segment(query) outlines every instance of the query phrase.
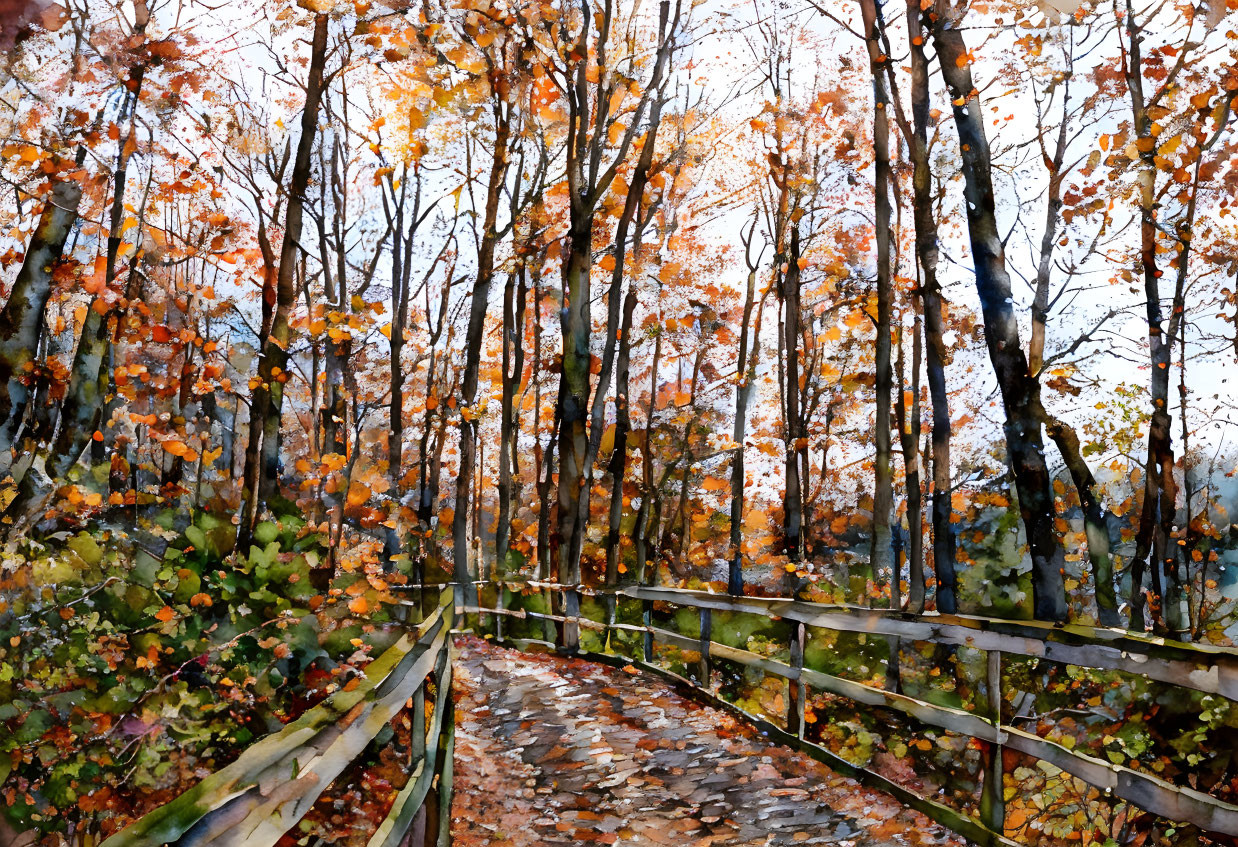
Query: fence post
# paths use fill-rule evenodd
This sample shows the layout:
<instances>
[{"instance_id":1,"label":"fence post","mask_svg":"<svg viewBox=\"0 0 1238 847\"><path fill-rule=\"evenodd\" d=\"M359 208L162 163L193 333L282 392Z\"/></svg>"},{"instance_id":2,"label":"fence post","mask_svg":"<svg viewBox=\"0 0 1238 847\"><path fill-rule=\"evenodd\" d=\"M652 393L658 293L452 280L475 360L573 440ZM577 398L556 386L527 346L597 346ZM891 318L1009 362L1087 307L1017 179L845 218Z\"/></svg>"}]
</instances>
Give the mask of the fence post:
<instances>
[{"instance_id":1,"label":"fence post","mask_svg":"<svg viewBox=\"0 0 1238 847\"><path fill-rule=\"evenodd\" d=\"M886 641L888 646L889 654L886 671L886 690L901 694L901 638L897 636L887 636Z\"/></svg>"},{"instance_id":2,"label":"fence post","mask_svg":"<svg viewBox=\"0 0 1238 847\"><path fill-rule=\"evenodd\" d=\"M543 634L545 641L552 643L556 643L558 639L558 628L555 621L545 617L542 621ZM547 612L553 615L558 611L557 604L557 593L548 587L543 587L540 592L545 599L545 608Z\"/></svg>"},{"instance_id":3,"label":"fence post","mask_svg":"<svg viewBox=\"0 0 1238 847\"><path fill-rule=\"evenodd\" d=\"M980 811L982 821L987 828L999 833L1003 833L1005 819L1003 779L1004 775L1003 746L999 743L989 744L983 783ZM1000 736L1002 722L1001 651L992 650L987 653L987 699L988 711Z\"/></svg>"},{"instance_id":4,"label":"fence post","mask_svg":"<svg viewBox=\"0 0 1238 847\"><path fill-rule=\"evenodd\" d=\"M711 689L710 647L711 639L712 619L710 609L702 607L699 611L700 643L699 649L700 653L699 672L700 685L707 690Z\"/></svg>"},{"instance_id":5,"label":"fence post","mask_svg":"<svg viewBox=\"0 0 1238 847\"><path fill-rule=\"evenodd\" d=\"M496 582L495 621L495 625L496 641L502 641L504 637L503 633L505 616L502 612L505 608L505 584L500 581Z\"/></svg>"},{"instance_id":6,"label":"fence post","mask_svg":"<svg viewBox=\"0 0 1238 847\"><path fill-rule=\"evenodd\" d=\"M454 791L453 786L455 730L454 713L454 705L449 697L444 707L452 711L444 715L443 729L443 739L440 743L440 765L438 782L439 820L436 847L451 847L452 840L451 825L451 810Z\"/></svg>"},{"instance_id":7,"label":"fence post","mask_svg":"<svg viewBox=\"0 0 1238 847\"><path fill-rule=\"evenodd\" d=\"M437 754L434 762L426 762L426 768L433 766L435 774L431 783L431 789L422 808L426 813L426 823L423 843L405 842L411 847L450 847L452 841L451 824L451 811L453 795L453 773L455 730L455 707L451 690L453 671L454 648L449 641L435 671L436 688L440 695L435 702L435 709L441 707ZM424 727L424 699L421 704L422 722Z\"/></svg>"},{"instance_id":8,"label":"fence post","mask_svg":"<svg viewBox=\"0 0 1238 847\"><path fill-rule=\"evenodd\" d=\"M427 824L427 801L423 803L416 813L410 825L409 832L406 843L414 847L422 847L429 843L426 836Z\"/></svg>"},{"instance_id":9,"label":"fence post","mask_svg":"<svg viewBox=\"0 0 1238 847\"><path fill-rule=\"evenodd\" d=\"M579 627L578 620L580 613L580 594L577 587L563 589L564 601L564 609L563 640L562 646L566 652L575 653L579 651Z\"/></svg>"},{"instance_id":10,"label":"fence post","mask_svg":"<svg viewBox=\"0 0 1238 847\"><path fill-rule=\"evenodd\" d=\"M424 682L417 687L412 697L413 705L410 753L410 766L415 767L417 761L424 757L426 746L426 728L425 687Z\"/></svg>"},{"instance_id":11,"label":"fence post","mask_svg":"<svg viewBox=\"0 0 1238 847\"><path fill-rule=\"evenodd\" d=\"M646 663L653 663L653 645L652 620L653 602L650 600L644 600L642 606L643 612L642 619L645 630L643 634L643 658Z\"/></svg>"},{"instance_id":12,"label":"fence post","mask_svg":"<svg viewBox=\"0 0 1238 847\"><path fill-rule=\"evenodd\" d=\"M794 679L788 681L788 698L787 729L799 738L803 739L805 728L805 712L806 686L802 677L804 650L806 635L804 622L795 621L790 642L790 665L796 672Z\"/></svg>"},{"instance_id":13,"label":"fence post","mask_svg":"<svg viewBox=\"0 0 1238 847\"><path fill-rule=\"evenodd\" d=\"M611 650L611 640L614 635L614 627L617 617L617 595L609 591L603 595L605 608L606 626L603 637L603 652ZM608 589L614 587L607 585Z\"/></svg>"}]
</instances>

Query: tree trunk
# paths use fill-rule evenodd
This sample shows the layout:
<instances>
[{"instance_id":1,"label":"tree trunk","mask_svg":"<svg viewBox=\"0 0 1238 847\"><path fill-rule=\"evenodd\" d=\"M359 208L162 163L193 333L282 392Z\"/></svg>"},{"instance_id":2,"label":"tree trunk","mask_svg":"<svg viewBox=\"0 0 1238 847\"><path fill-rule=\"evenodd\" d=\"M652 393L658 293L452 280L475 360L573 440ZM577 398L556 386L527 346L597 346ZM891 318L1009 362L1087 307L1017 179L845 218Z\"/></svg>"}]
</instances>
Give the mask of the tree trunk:
<instances>
[{"instance_id":1,"label":"tree trunk","mask_svg":"<svg viewBox=\"0 0 1238 847\"><path fill-rule=\"evenodd\" d=\"M663 99L659 96L653 100L639 159L631 175L623 209L616 224L613 250L614 266L607 295L608 312L601 365L590 412L589 449L585 464L586 480L582 495L582 520L588 523L588 503L596 459L604 432L604 412L614 366L614 360L620 328L622 292L628 236L637 217L652 166L662 108ZM638 260L643 222L638 223L633 240L633 258Z\"/></svg>"},{"instance_id":2,"label":"tree trunk","mask_svg":"<svg viewBox=\"0 0 1238 847\"><path fill-rule=\"evenodd\" d=\"M1192 527L1191 506L1191 482L1188 460L1188 443L1185 330L1185 297L1203 159L1202 151L1195 160L1190 197L1184 213L1177 223L1178 254L1176 258L1176 280L1169 319L1167 344L1170 357L1175 338L1179 348L1179 395L1183 464L1183 497L1184 515L1181 534L1176 533L1176 500L1167 500L1175 507L1162 512L1161 534L1166 541L1177 534L1180 538L1176 545L1167 544L1161 561L1166 579L1164 609L1166 627L1171 635L1178 637L1183 633L1193 634L1194 626L1190 609L1189 582L1189 566L1179 567L1179 548L1184 561L1189 563L1191 551L1195 549L1195 532ZM1200 126L1194 131L1197 142L1204 151L1219 137L1219 132L1210 143ZM1172 483L1173 461L1172 446L1167 443L1164 448L1169 449L1168 474ZM1168 390L1166 386L1166 417L1168 417ZM1187 606L1184 619L1183 601Z\"/></svg>"},{"instance_id":3,"label":"tree trunk","mask_svg":"<svg viewBox=\"0 0 1238 847\"><path fill-rule=\"evenodd\" d=\"M590 351L591 319L590 314L593 222L603 195L610 189L644 119L645 108L660 108L663 78L674 49L674 36L681 6L677 2L672 20L669 0L659 3L659 39L649 80L627 123L616 125L612 114L613 70L607 63L611 32L609 11L590 20L597 25L596 42L589 41L594 29L587 24L582 27L569 64L565 89L569 113L565 168L569 193L569 225L563 241L562 363L557 408L559 477L557 491L558 508L555 556L560 580L573 586L581 582L581 556L588 519L589 482L592 474L589 431L591 356ZM617 126L621 131L613 159L604 167L607 138ZM577 591L565 591L565 615L575 618L580 603ZM577 624L570 622L564 625L564 646L573 650L577 643ZM590 66L598 72L591 82ZM651 136L656 128L644 127Z\"/></svg>"},{"instance_id":4,"label":"tree trunk","mask_svg":"<svg viewBox=\"0 0 1238 847\"><path fill-rule=\"evenodd\" d=\"M520 431L520 420L515 398L523 377L525 356L524 341L524 320L528 290L526 265L522 262L518 265L515 277L509 274L504 294L502 407L501 412L498 497L498 519L496 527L496 569L508 570L513 496L519 484L519 461L518 442Z\"/></svg>"},{"instance_id":5,"label":"tree trunk","mask_svg":"<svg viewBox=\"0 0 1238 847\"><path fill-rule=\"evenodd\" d=\"M55 179L36 227L27 246L23 262L14 281L9 297L0 313L0 469L6 470L12 465L15 442L25 417L31 396L28 368L32 366L43 328L45 308L52 289L54 267L61 259L68 238L77 220L82 191L81 183L69 173ZM77 167L81 165L85 152L84 146L79 149Z\"/></svg>"},{"instance_id":6,"label":"tree trunk","mask_svg":"<svg viewBox=\"0 0 1238 847\"><path fill-rule=\"evenodd\" d=\"M630 388L630 360L632 327L637 298L633 288L625 296L616 369L616 418L614 444L608 466L608 473L611 479L611 496L608 520L606 582L608 586L618 585L621 541L621 523L624 505L624 481L627 465L627 443L631 425L630 409L628 399Z\"/></svg>"},{"instance_id":7,"label":"tree trunk","mask_svg":"<svg viewBox=\"0 0 1238 847\"><path fill-rule=\"evenodd\" d=\"M558 425L557 416L553 416L547 445L543 448L541 439L542 395L540 378L542 339L541 308L543 299L540 270L532 275L534 296L532 311L533 323L532 378L534 387L534 418L533 423L534 443L535 489L538 505L538 514L536 530L536 566L534 571L536 578L543 580L551 578L552 572L551 543L552 482ZM555 627L552 621L545 620L543 633L546 639L551 641L555 636ZM547 609L553 609L556 594L547 590L544 594Z\"/></svg>"},{"instance_id":8,"label":"tree trunk","mask_svg":"<svg viewBox=\"0 0 1238 847\"><path fill-rule=\"evenodd\" d=\"M1134 10L1128 1L1126 11L1126 77L1139 156L1137 176L1141 247L1140 251L1148 331L1149 357L1151 366L1150 397L1152 405L1148 439L1148 465L1145 477L1145 503L1137 533L1135 561L1132 565L1131 627L1141 628L1143 623L1142 575L1149 553L1155 557L1152 567L1155 610L1153 620L1154 629L1163 631L1161 567L1168 538L1172 533L1176 508L1176 488L1173 474L1174 456L1171 440L1171 424L1168 405L1173 335L1165 333L1159 288L1160 271L1156 259L1157 244L1156 143L1143 86L1142 63L1142 31L1135 20Z\"/></svg>"},{"instance_id":9,"label":"tree trunk","mask_svg":"<svg viewBox=\"0 0 1238 847\"><path fill-rule=\"evenodd\" d=\"M913 166L913 216L919 276L918 292L923 310L926 351L926 370L932 417L930 463L932 475L931 520L937 610L947 614L956 612L955 540L951 518L951 470L950 447L951 423L945 369L948 357L944 340L943 300L937 274L939 255L937 222L933 208L932 172L929 155L928 127L930 118L929 65L924 50L926 32L919 0L908 0L905 16L908 24L912 119L909 123L901 104L890 64L885 63L894 100L895 114L908 145ZM892 53L883 31L884 53Z\"/></svg>"},{"instance_id":10,"label":"tree trunk","mask_svg":"<svg viewBox=\"0 0 1238 847\"><path fill-rule=\"evenodd\" d=\"M755 349L759 342L755 337L750 339L758 267L750 259L750 244L755 225L755 219L745 246L749 269L740 334L736 379L735 408L732 437L735 444L732 455L730 489L730 557L728 575L728 593L739 596L743 594L743 558L742 547L745 477L745 443L748 408L754 379L757 356L749 351L750 343Z\"/></svg>"},{"instance_id":11,"label":"tree trunk","mask_svg":"<svg viewBox=\"0 0 1238 847\"><path fill-rule=\"evenodd\" d=\"M673 560L674 569L680 577L686 575L682 568L683 558L690 540L691 526L689 511L689 486L691 479L691 466L695 459L690 448L691 431L699 420L699 412L696 412L701 369L708 346L702 343L698 346L689 383L689 408L694 410L685 422L680 439L680 445L677 458L681 465L680 492L675 514L668 523L667 533L668 537L676 519L678 522L680 533Z\"/></svg>"},{"instance_id":12,"label":"tree trunk","mask_svg":"<svg viewBox=\"0 0 1238 847\"><path fill-rule=\"evenodd\" d=\"M875 182L875 235L877 247L876 285L877 301L875 364L876 413L874 434L875 450L874 510L870 554L870 565L874 582L879 585L880 575L888 569L890 577L890 605L894 610L901 607L900 566L891 557L890 518L893 496L891 461L891 287L890 264L891 229L889 134L889 97L883 65L888 59L881 47L879 21L881 13L877 0L860 0L870 63L875 105L873 123Z\"/></svg>"},{"instance_id":13,"label":"tree trunk","mask_svg":"<svg viewBox=\"0 0 1238 847\"><path fill-rule=\"evenodd\" d=\"M1046 431L1059 450L1078 493L1083 513L1086 540L1095 582L1095 592L1100 621L1103 626L1120 626L1117 610L1110 559L1111 544L1105 510L1097 494L1098 485L1083 455L1079 437L1073 427L1045 412L1044 419Z\"/></svg>"},{"instance_id":14,"label":"tree trunk","mask_svg":"<svg viewBox=\"0 0 1238 847\"><path fill-rule=\"evenodd\" d=\"M582 221L575 222L567 236L569 245L564 272L564 291L566 302L561 313L563 345L561 383L557 405L558 429L557 552L558 579L564 584L577 585L581 582L580 559L587 516L581 514L581 502L586 484L585 465L588 453L587 419L590 387L590 287L592 218L591 214ZM579 600L575 591L567 591L565 595L565 615L575 617L578 611ZM568 642L573 642L576 624L565 624Z\"/></svg>"},{"instance_id":15,"label":"tree trunk","mask_svg":"<svg viewBox=\"0 0 1238 847\"><path fill-rule=\"evenodd\" d=\"M391 522L396 525L387 529L384 545L384 560L390 568L395 557L401 554L404 544L400 529L403 500L403 447L404 431L403 420L405 376L403 372L402 357L404 342L404 307L400 298L401 289L393 289L393 317L388 348L389 358L388 445L388 477L391 488L392 507Z\"/></svg>"},{"instance_id":16,"label":"tree trunk","mask_svg":"<svg viewBox=\"0 0 1238 847\"><path fill-rule=\"evenodd\" d=\"M323 174L320 183L321 213L318 217L319 245L327 302L332 311L338 311L346 321L351 308L347 279L347 268L343 232L346 203L338 203L331 216L337 263L334 273L327 259L331 250L327 229L327 172L329 167L331 188L335 197L343 196L339 168L339 145L333 143L330 164L326 160L325 153L320 146L320 163ZM351 381L347 370L352 354L350 333L342 332L337 338L328 334L325 340L326 396L321 412L321 454L333 453L349 459L347 434L349 423L347 382Z\"/></svg>"},{"instance_id":17,"label":"tree trunk","mask_svg":"<svg viewBox=\"0 0 1238 847\"><path fill-rule=\"evenodd\" d=\"M921 467L919 449L920 429L920 408L919 403L922 338L920 318L917 313L913 327L911 389L912 400L909 421L907 406L901 380L904 369L904 355L901 333L899 342L897 371L900 375L900 385L897 397L897 415L905 477L907 519L909 539L907 547L909 582L907 611L918 614L924 611L925 585L923 563L923 508L921 486Z\"/></svg>"},{"instance_id":18,"label":"tree trunk","mask_svg":"<svg viewBox=\"0 0 1238 847\"><path fill-rule=\"evenodd\" d=\"M74 359L70 384L61 407L59 431L49 459L48 475L54 481L61 478L76 463L95 432L106 424L105 406L111 375L105 367L113 335L109 330L109 317L118 322L121 310L109 307L105 299L99 295L88 310ZM106 246L104 288L109 291L116 280L128 169L136 127L133 117L138 105L145 66L139 64L131 74L132 86L127 105L130 121L125 139L119 140L111 208L109 214L109 233ZM121 308L127 308L128 303L120 303Z\"/></svg>"},{"instance_id":19,"label":"tree trunk","mask_svg":"<svg viewBox=\"0 0 1238 847\"><path fill-rule=\"evenodd\" d=\"M997 226L991 172L991 156L985 131L982 105L972 80L967 48L945 0L938 0L933 29L940 66L951 96L963 163L968 227L988 349L1003 401L1008 464L1013 475L1031 555L1034 615L1038 620L1065 621L1067 610L1063 581L1064 553L1054 527L1054 503L1036 402L1036 390L1020 340L1009 275L1005 265L1004 247Z\"/></svg>"},{"instance_id":20,"label":"tree trunk","mask_svg":"<svg viewBox=\"0 0 1238 847\"><path fill-rule=\"evenodd\" d=\"M263 426L270 403L270 394L259 385L252 393L248 407L247 439L242 470L242 496L239 513L238 534L236 548L244 552L248 549L251 534L260 510L259 486L261 482ZM261 324L258 335L259 346L269 336L275 317L277 262L264 217L260 211L256 234L263 261L263 279Z\"/></svg>"},{"instance_id":21,"label":"tree trunk","mask_svg":"<svg viewBox=\"0 0 1238 847\"><path fill-rule=\"evenodd\" d=\"M412 294L411 281L415 236L419 226L421 211L421 175L419 167L414 162L412 207L407 230L405 225L410 175L406 164L397 195L394 177L389 175L388 181L393 209L388 205L386 193L382 199L392 234L392 322L388 340L390 393L388 408L388 474L392 491L393 509L397 514L403 511L404 495L404 406L406 377L402 362ZM405 547L404 529L397 518L395 526L387 530L383 554L389 564ZM431 265L430 273L438 264L438 257Z\"/></svg>"},{"instance_id":22,"label":"tree trunk","mask_svg":"<svg viewBox=\"0 0 1238 847\"><path fill-rule=\"evenodd\" d=\"M650 573L648 557L648 527L652 512L652 504L656 494L653 473L652 445L654 412L656 407L662 340L660 332L655 338L650 375L650 393L645 423L644 440L642 447L641 501L634 526L634 551L639 583L644 584L655 584L657 571L656 562Z\"/></svg>"},{"instance_id":23,"label":"tree trunk","mask_svg":"<svg viewBox=\"0 0 1238 847\"><path fill-rule=\"evenodd\" d=\"M800 562L803 558L803 500L800 476L800 453L808 448L800 408L799 363L800 316L800 246L798 225L792 225L787 268L781 279L781 297L784 306L783 337L785 369L784 388L784 400L786 439L783 509L784 550L791 562Z\"/></svg>"},{"instance_id":24,"label":"tree trunk","mask_svg":"<svg viewBox=\"0 0 1238 847\"><path fill-rule=\"evenodd\" d=\"M478 422L475 406L481 350L498 238L497 217L508 168L509 115L500 103L494 105L495 130L494 147L488 180L478 259L477 279L471 294L469 320L465 342L465 362L461 395L459 435L460 462L456 483L453 523L453 579L464 588L464 605L475 606L477 595L469 565L469 550L468 525L471 495L476 459ZM480 573L481 562L476 566Z\"/></svg>"},{"instance_id":25,"label":"tree trunk","mask_svg":"<svg viewBox=\"0 0 1238 847\"><path fill-rule=\"evenodd\" d=\"M323 90L323 81L328 35L329 15L320 13L315 16L305 100L285 213L285 223L275 283L274 306L269 334L262 338L258 372L259 386L254 390L251 418L256 410L261 413L259 420L251 425L251 440L257 424L261 426L261 444L256 456L247 456L247 463L258 462L244 474L252 487L244 493L247 507L242 509L238 543L243 552L247 546L263 504L269 503L278 488L281 421L289 355L288 351L292 338L289 316L296 297L295 269L307 187L311 176L311 159Z\"/></svg>"}]
</instances>

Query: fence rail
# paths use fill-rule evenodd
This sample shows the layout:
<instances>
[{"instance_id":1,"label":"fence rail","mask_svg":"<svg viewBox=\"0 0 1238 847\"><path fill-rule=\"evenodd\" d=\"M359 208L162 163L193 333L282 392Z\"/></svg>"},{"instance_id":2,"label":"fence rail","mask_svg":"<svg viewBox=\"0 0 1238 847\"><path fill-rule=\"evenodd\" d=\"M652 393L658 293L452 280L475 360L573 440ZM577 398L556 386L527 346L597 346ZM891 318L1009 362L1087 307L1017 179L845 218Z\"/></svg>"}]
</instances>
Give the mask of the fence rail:
<instances>
[{"instance_id":1,"label":"fence rail","mask_svg":"<svg viewBox=\"0 0 1238 847\"><path fill-rule=\"evenodd\" d=\"M1038 658L1089 668L1118 671L1238 700L1238 651L1224 647L1183 643L1114 629L1003 620L975 616L924 614L823 604L787 599L731 596L703 591L634 585L604 590L542 582L512 581L489 584L516 590L586 594L606 599L608 621L506 608L461 607L459 613L533 618L563 624L559 647L578 650L577 627L644 633L641 655L624 659L674 679L699 695L733 711L739 711L696 682L671 674L654 663L655 642L700 654L698 678L709 685L711 659L724 659L787 680L790 686L785 731L745 712L743 716L774 731L774 735L865 781L890 792L935 820L982 844L1015 845L1003 832L1002 747L1007 747L1048 763L1106 793L1168 820L1192 824L1209 833L1238 837L1238 807L1192 788L1175 785L1153 774L1095 758L1001 721L1001 654ZM804 707L808 688L820 690L861 703L897 711L925 725L981 740L990 745L981 803L982 820L972 819L931 799L910 792L875 773L845 762L824 748L804 740ZM988 653L989 715L979 715L803 667L804 628L808 626L895 639L975 648ZM787 663L712 640L711 616L717 610L794 621ZM698 609L700 634L697 638L652 625L652 612L655 602ZM643 603L643 626L615 623L614 602L619 596Z\"/></svg>"},{"instance_id":2,"label":"fence rail","mask_svg":"<svg viewBox=\"0 0 1238 847\"><path fill-rule=\"evenodd\" d=\"M737 612L776 615L823 628L976 648L1100 669L1124 671L1171 684L1238 700L1238 650L1217 646L1179 642L1117 629L1005 620L975 616L931 614L919 615L888 610L822 604L775 598L735 597L681 589L634 586L617 592L630 597Z\"/></svg>"},{"instance_id":3,"label":"fence rail","mask_svg":"<svg viewBox=\"0 0 1238 847\"><path fill-rule=\"evenodd\" d=\"M338 691L279 731L252 744L232 763L106 840L101 847L151 847L172 843L189 847L271 847L310 811L319 797L411 699L413 709L409 780L366 847L449 845L450 833L451 758L454 740L454 716L450 698L452 666L451 619L454 613L454 593L449 587L440 594L436 607L366 668L366 677L355 689ZM437 688L428 729L426 721L426 683L432 680Z\"/></svg>"},{"instance_id":4,"label":"fence rail","mask_svg":"<svg viewBox=\"0 0 1238 847\"><path fill-rule=\"evenodd\" d=\"M890 794L979 844L1018 847L1003 831L1002 748L1007 747L1048 763L1139 809L1216 834L1238 837L1238 806L1136 769L1103 761L1007 724L1000 718L1002 653L1126 673L1238 700L1238 651L1224 647L1181 643L1119 630L953 615L924 615L776 598L738 597L702 591L636 585L602 589L529 581L477 582L480 585L561 595L564 609L579 608L580 595L594 595L605 602L604 621L577 615L504 608L501 590L495 607L464 606L456 585L416 586L420 598L405 605L425 608L428 592L437 592L427 616L370 665L364 683L350 691L340 691L287 726L249 747L237 760L107 840L102 847L144 847L172 843L193 847L271 847L309 812L318 798L408 701L414 706L410 777L367 847L448 845L454 723L450 702L452 617L461 614L533 619L559 625L559 645L540 639L520 639L579 651L579 629L642 635L639 656L589 655L600 660L630 662L667 678L699 698L737 714L772 737ZM804 738L806 700L810 688L901 713L920 723L988 743L979 820L845 760ZM940 705L803 666L807 627L884 637L892 642L914 641L975 648L988 653L988 715ZM713 660L729 661L789 682L785 729L722 700L709 685ZM793 621L785 662L713 640L714 612L737 613ZM653 610L658 603L697 610L698 635L692 636L654 625ZM699 655L695 682L655 663L654 644L670 645ZM642 625L615 621L616 604L621 597L642 603ZM425 684L433 678L437 691L427 729Z\"/></svg>"}]
</instances>

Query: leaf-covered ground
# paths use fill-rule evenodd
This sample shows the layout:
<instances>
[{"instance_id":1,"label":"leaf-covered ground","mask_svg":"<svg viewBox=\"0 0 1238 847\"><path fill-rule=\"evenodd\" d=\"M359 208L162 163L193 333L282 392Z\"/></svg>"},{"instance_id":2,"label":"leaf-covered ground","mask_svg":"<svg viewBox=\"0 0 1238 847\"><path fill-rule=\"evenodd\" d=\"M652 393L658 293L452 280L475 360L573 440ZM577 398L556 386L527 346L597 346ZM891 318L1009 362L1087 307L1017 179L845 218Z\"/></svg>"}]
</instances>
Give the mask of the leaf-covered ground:
<instances>
[{"instance_id":1,"label":"leaf-covered ground","mask_svg":"<svg viewBox=\"0 0 1238 847\"><path fill-rule=\"evenodd\" d=\"M713 845L828 844L855 847L895 845L961 845L966 843L884 793L868 789L791 749L770 743L726 714L682 698L659 679L638 672L555 656L520 653L476 639L461 640L456 675L457 728L453 833L457 846L562 844Z\"/></svg>"}]
</instances>

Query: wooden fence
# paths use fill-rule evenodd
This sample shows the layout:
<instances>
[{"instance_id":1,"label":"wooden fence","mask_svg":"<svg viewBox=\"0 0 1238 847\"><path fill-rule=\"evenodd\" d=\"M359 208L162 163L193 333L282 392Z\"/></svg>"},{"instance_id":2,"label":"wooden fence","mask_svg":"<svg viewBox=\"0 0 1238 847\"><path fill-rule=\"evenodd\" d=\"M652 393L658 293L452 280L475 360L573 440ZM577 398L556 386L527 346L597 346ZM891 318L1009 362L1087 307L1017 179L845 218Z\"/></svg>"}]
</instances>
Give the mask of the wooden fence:
<instances>
[{"instance_id":1,"label":"wooden fence","mask_svg":"<svg viewBox=\"0 0 1238 847\"><path fill-rule=\"evenodd\" d=\"M561 624L560 647L577 649L579 628L641 633L642 655L621 658L692 688L692 693L761 726L771 736L891 794L977 843L988 845L1017 845L1005 836L1001 748L1007 747L1048 763L1133 806L1172 821L1190 823L1209 833L1238 837L1238 807L1188 787L1175 785L1149 772L1105 761L1005 723L1001 718L1002 654L1038 658L1084 667L1119 671L1238 700L1238 650L1185 643L1114 629L1003 620L961 615L909 614L896 611L822 604L788 599L739 597L702 591L643 586L602 589L524 582L503 584L511 589L599 595L607 606L606 621L503 608L460 608L462 613L543 619ZM990 744L978 820L895 784L878 774L851 764L822 747L804 740L804 705L810 688L904 714L925 725L981 740ZM886 637L894 642L911 641L970 647L987 652L987 715L940 705L804 667L806 627ZM737 709L697 682L672 674L654 663L655 642L700 654L697 679L709 685L712 659L724 659L789 681L786 729ZM793 622L788 663L720 643L712 638L712 614L717 611L756 615ZM696 638L654 626L653 611L655 602L698 610L699 634ZM615 622L615 604L620 596L642 602L644 622L639 626Z\"/></svg>"},{"instance_id":2,"label":"wooden fence","mask_svg":"<svg viewBox=\"0 0 1238 847\"><path fill-rule=\"evenodd\" d=\"M432 611L368 666L361 684L350 690L340 690L279 731L252 744L238 759L105 841L101 847L154 847L166 844L200 847L271 847L309 812L319 797L346 768L363 753L371 741L412 700L412 734L408 765L410 777L367 847L449 845L454 715L451 702L453 593L450 587L440 593ZM434 682L435 695L427 729L427 681Z\"/></svg>"},{"instance_id":3,"label":"wooden fence","mask_svg":"<svg viewBox=\"0 0 1238 847\"><path fill-rule=\"evenodd\" d=\"M915 615L883 610L645 586L598 589L530 582L480 584L575 597L562 608L579 608L580 594L595 594L604 602L603 620L505 608L501 600L493 607L463 607L452 586L421 586L408 607L429 608L429 614L370 665L363 683L350 691L340 691L276 733L253 744L237 760L107 840L102 847L148 847L172 843L194 847L271 847L309 812L320 795L411 699L414 711L410 779L367 847L448 845L454 723L450 701L451 662L450 619L457 615L496 615L498 636L504 637L503 619L536 618L559 626L559 645L540 639L508 639L524 645L534 641L579 652L579 628L637 636L640 655L584 654L603 662L631 663L667 678L696 697L734 713L772 737L893 796L979 844L1017 846L1003 831L1002 748L1007 747L1048 763L1133 806L1172 821L1190 823L1209 833L1238 837L1238 807L1138 769L1101 760L1010 725L1001 716L1002 654L1039 658L1084 667L1119 671L1238 700L1238 650L1183 643L1117 630L954 615ZM988 756L978 820L849 762L804 738L805 706L810 688L905 714L919 723L987 742ZM987 715L949 707L804 667L807 627L885 637L894 645L907 641L971 647L987 652ZM724 701L709 686L713 660L730 661L789 682L785 726L779 726ZM716 641L713 636L714 612L755 615L791 623L786 662ZM698 628L695 637L653 625L655 603L696 610ZM654 646L659 643L700 655L694 682L655 663ZM642 603L641 625L616 622L616 604L622 597ZM425 684L432 677L437 690L427 730Z\"/></svg>"}]
</instances>

